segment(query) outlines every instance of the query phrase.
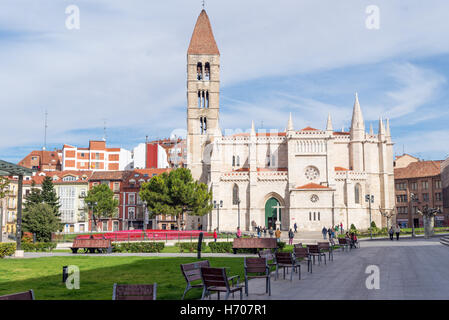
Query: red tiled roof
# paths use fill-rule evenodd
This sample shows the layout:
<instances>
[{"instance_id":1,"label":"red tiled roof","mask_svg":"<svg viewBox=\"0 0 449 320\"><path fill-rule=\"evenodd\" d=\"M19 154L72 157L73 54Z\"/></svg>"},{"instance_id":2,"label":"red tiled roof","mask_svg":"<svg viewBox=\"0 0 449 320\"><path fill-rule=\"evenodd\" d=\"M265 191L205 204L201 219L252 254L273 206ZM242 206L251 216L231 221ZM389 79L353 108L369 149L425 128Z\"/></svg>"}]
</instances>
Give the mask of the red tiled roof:
<instances>
[{"instance_id":1,"label":"red tiled roof","mask_svg":"<svg viewBox=\"0 0 449 320\"><path fill-rule=\"evenodd\" d=\"M330 188L325 186L314 183L310 183L305 185L297 187L295 188L297 189L330 189Z\"/></svg>"},{"instance_id":2,"label":"red tiled roof","mask_svg":"<svg viewBox=\"0 0 449 320\"><path fill-rule=\"evenodd\" d=\"M350 170L343 167L334 167L334 170L337 171L348 171Z\"/></svg>"},{"instance_id":3,"label":"red tiled roof","mask_svg":"<svg viewBox=\"0 0 449 320\"><path fill-rule=\"evenodd\" d=\"M125 179L127 174L131 172L132 171L97 171L92 174L90 180L121 180Z\"/></svg>"},{"instance_id":4,"label":"red tiled roof","mask_svg":"<svg viewBox=\"0 0 449 320\"><path fill-rule=\"evenodd\" d=\"M300 130L301 131L320 131L320 130L313 128L309 126Z\"/></svg>"},{"instance_id":5,"label":"red tiled roof","mask_svg":"<svg viewBox=\"0 0 449 320\"><path fill-rule=\"evenodd\" d=\"M200 14L198 18L193 32L188 50L188 54L215 54L219 55L220 53L215 40L209 18L205 10L203 9Z\"/></svg>"},{"instance_id":6,"label":"red tiled roof","mask_svg":"<svg viewBox=\"0 0 449 320\"><path fill-rule=\"evenodd\" d=\"M333 135L350 135L350 132L333 132Z\"/></svg>"},{"instance_id":7,"label":"red tiled roof","mask_svg":"<svg viewBox=\"0 0 449 320\"><path fill-rule=\"evenodd\" d=\"M414 162L410 163L407 167L403 168L394 168L394 175L395 179L400 179L417 178L424 177L437 176L441 174L441 163L444 161L422 161Z\"/></svg>"}]
</instances>

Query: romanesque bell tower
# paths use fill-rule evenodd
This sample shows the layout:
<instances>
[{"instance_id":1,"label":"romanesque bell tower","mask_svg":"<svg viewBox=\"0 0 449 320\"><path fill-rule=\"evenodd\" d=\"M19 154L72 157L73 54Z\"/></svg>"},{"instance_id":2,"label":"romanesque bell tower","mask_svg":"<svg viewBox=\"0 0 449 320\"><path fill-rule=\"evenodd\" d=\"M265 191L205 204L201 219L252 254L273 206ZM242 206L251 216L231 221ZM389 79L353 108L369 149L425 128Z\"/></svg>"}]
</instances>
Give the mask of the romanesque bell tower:
<instances>
[{"instance_id":1,"label":"romanesque bell tower","mask_svg":"<svg viewBox=\"0 0 449 320\"><path fill-rule=\"evenodd\" d=\"M212 30L209 18L204 8L198 18L191 39L187 54L187 166L191 171L194 179L198 179L205 183L207 178L203 173L205 168L208 164L204 159L206 154L210 153L205 146L212 141L215 133L219 126L219 99L220 77L220 55Z\"/></svg>"}]
</instances>

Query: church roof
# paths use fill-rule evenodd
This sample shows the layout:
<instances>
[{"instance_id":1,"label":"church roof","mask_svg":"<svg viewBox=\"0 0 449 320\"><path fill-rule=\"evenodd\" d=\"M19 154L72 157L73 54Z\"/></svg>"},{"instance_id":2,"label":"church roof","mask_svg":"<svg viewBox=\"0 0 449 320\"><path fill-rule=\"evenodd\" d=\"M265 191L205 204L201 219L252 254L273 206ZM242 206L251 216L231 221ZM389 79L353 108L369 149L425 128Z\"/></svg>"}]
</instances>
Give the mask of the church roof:
<instances>
[{"instance_id":1,"label":"church roof","mask_svg":"<svg viewBox=\"0 0 449 320\"><path fill-rule=\"evenodd\" d=\"M216 44L209 18L205 10L203 9L200 14L198 18L193 32L188 50L188 54L208 54L219 55L220 53Z\"/></svg>"},{"instance_id":2,"label":"church roof","mask_svg":"<svg viewBox=\"0 0 449 320\"><path fill-rule=\"evenodd\" d=\"M314 183L310 183L305 185L297 187L295 188L297 189L329 189L331 188L318 184Z\"/></svg>"},{"instance_id":3,"label":"church roof","mask_svg":"<svg viewBox=\"0 0 449 320\"><path fill-rule=\"evenodd\" d=\"M320 131L320 130L313 128L309 126L300 130L301 131Z\"/></svg>"},{"instance_id":4,"label":"church roof","mask_svg":"<svg viewBox=\"0 0 449 320\"><path fill-rule=\"evenodd\" d=\"M350 170L343 167L334 167L334 170L337 171L348 171Z\"/></svg>"},{"instance_id":5,"label":"church roof","mask_svg":"<svg viewBox=\"0 0 449 320\"><path fill-rule=\"evenodd\" d=\"M407 167L403 168L394 168L394 179L402 179L417 178L424 177L437 176L441 174L441 163L444 161L421 161L415 162L410 163Z\"/></svg>"}]
</instances>

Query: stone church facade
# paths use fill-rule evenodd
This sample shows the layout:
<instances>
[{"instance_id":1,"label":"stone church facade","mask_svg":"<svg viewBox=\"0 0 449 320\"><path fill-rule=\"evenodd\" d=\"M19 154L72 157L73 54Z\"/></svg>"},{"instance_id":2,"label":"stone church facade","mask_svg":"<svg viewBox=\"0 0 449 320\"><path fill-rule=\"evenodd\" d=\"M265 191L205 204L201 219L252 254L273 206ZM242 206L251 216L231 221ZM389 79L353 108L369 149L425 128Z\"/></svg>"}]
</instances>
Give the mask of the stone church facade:
<instances>
[{"instance_id":1,"label":"stone church facade","mask_svg":"<svg viewBox=\"0 0 449 320\"><path fill-rule=\"evenodd\" d=\"M299 130L294 127L291 114L284 132L256 132L253 121L250 132L224 136L219 126L220 56L207 13L203 10L198 18L187 53L187 166L191 171L194 178L208 184L219 207L203 218L187 217L186 229L196 229L200 222L204 230L235 231L238 225L244 230L253 231L256 225L288 230L296 223L300 230L318 231L323 228L342 223L346 230L352 223L359 229L368 228L370 219L369 203L364 200L366 195L373 195L375 200L371 204L371 218L379 228L387 224L380 212L394 209L394 190L393 145L388 121L379 120L379 132L374 134L372 128L366 132L361 108L356 93L350 132L334 131L330 114L327 119L326 128L322 130L309 127Z\"/></svg>"}]
</instances>

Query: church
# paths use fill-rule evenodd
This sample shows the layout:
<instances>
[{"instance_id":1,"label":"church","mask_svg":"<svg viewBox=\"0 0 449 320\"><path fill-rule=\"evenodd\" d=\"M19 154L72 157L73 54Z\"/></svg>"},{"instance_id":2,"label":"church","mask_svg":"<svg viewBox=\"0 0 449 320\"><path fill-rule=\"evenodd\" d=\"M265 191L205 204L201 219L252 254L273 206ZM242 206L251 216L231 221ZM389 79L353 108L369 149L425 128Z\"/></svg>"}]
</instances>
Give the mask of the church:
<instances>
[{"instance_id":1,"label":"church","mask_svg":"<svg viewBox=\"0 0 449 320\"><path fill-rule=\"evenodd\" d=\"M388 121L379 120L379 129L376 135L371 128L367 133L357 94L354 102L350 132L334 131L330 114L323 117L324 130L308 127L301 129L295 128L291 115L286 121L286 128L277 132L256 132L254 122L248 124L251 128L250 132L224 136L219 125L220 116L220 54L207 13L203 9L197 20L187 53L187 167L191 170L193 178L207 184L212 191L215 207L210 214L200 218L189 216L186 222L186 229L195 229L200 222L204 230L235 231L238 226L244 231L254 231L255 225L287 230L296 224L300 231L318 231L341 223L346 230L353 224L359 229L366 229L373 220L379 228L387 225L382 213L394 210L394 190L393 145Z\"/></svg>"}]
</instances>

